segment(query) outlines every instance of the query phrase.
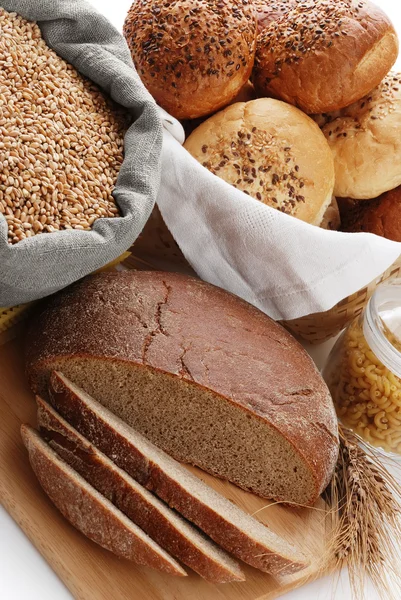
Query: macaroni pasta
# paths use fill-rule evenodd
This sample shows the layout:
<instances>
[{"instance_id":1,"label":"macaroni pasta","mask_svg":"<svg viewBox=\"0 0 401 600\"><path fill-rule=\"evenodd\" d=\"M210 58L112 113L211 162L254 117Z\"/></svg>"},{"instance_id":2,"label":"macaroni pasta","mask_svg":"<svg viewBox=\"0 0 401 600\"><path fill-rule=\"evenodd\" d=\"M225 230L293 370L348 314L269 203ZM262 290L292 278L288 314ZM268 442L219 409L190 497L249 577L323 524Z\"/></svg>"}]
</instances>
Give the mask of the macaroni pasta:
<instances>
[{"instance_id":1,"label":"macaroni pasta","mask_svg":"<svg viewBox=\"0 0 401 600\"><path fill-rule=\"evenodd\" d=\"M364 338L361 319L354 321L344 334L340 342L339 354L326 371L326 379L336 406L337 413L342 422L371 444L387 451L401 454L401 380L382 364L371 350ZM394 339L391 333L387 331L386 335L395 346L400 346L400 342Z\"/></svg>"}]
</instances>

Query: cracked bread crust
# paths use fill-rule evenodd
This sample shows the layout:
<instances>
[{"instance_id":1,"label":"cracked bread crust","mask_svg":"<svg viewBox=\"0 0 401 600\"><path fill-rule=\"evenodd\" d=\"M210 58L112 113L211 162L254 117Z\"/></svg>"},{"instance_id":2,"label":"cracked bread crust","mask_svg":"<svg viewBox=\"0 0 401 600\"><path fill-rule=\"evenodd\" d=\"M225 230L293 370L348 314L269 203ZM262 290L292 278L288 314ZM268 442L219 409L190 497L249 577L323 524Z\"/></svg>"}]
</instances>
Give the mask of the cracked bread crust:
<instances>
[{"instance_id":1,"label":"cracked bread crust","mask_svg":"<svg viewBox=\"0 0 401 600\"><path fill-rule=\"evenodd\" d=\"M52 298L34 320L28 336L27 353L27 371L33 391L45 394L50 371L69 359L95 357L103 363L107 361L110 367L117 361L146 368L150 375L163 373L190 386L191 393L211 392L236 411L240 410L270 426L288 441L310 470L314 482L307 501L312 504L327 485L334 469L338 453L337 419L329 392L310 357L289 333L257 309L227 292L194 278L171 273L125 272L93 275ZM194 463L208 471L207 465ZM202 437L201 422L197 434ZM223 477L225 473L213 473Z\"/></svg>"}]
</instances>

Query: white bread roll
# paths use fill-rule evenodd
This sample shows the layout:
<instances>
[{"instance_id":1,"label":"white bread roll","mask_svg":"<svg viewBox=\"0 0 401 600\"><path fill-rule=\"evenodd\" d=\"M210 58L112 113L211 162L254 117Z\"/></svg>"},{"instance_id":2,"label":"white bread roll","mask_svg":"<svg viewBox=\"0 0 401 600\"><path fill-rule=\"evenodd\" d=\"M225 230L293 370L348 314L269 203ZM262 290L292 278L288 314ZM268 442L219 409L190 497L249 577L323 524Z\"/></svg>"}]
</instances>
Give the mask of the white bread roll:
<instances>
[{"instance_id":1,"label":"white bread roll","mask_svg":"<svg viewBox=\"0 0 401 600\"><path fill-rule=\"evenodd\" d=\"M327 230L333 230L331 231L339 230L341 225L341 219L340 212L337 200L333 195L331 204L327 208L322 220L320 227Z\"/></svg>"},{"instance_id":2,"label":"white bread roll","mask_svg":"<svg viewBox=\"0 0 401 600\"><path fill-rule=\"evenodd\" d=\"M295 107L273 99L265 98L232 105L205 121L189 136L184 146L196 159L213 173L239 189L268 205L311 224L320 225L327 208L331 204L334 185L334 168L332 155L324 137L314 121Z\"/></svg>"},{"instance_id":3,"label":"white bread roll","mask_svg":"<svg viewBox=\"0 0 401 600\"><path fill-rule=\"evenodd\" d=\"M322 128L333 154L336 174L335 193L337 197L347 197L361 200L374 198L401 185L401 73L390 73L377 88L367 96L345 109L315 117L316 121Z\"/></svg>"}]
</instances>

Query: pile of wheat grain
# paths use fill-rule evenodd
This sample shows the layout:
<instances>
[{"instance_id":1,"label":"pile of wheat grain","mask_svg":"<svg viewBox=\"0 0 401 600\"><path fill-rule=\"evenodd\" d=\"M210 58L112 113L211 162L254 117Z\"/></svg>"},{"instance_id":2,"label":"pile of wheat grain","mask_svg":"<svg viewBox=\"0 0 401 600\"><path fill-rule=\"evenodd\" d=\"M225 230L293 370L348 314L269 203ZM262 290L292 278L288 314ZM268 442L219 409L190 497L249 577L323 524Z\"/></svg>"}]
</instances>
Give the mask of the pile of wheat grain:
<instances>
[{"instance_id":1,"label":"pile of wheat grain","mask_svg":"<svg viewBox=\"0 0 401 600\"><path fill-rule=\"evenodd\" d=\"M97 218L118 216L119 212L112 195L123 157L123 138L128 126L128 115L109 101L95 85L87 80L49 48L43 39L39 27L15 14L0 9L0 211L7 221L9 242L13 244L36 234L66 229L89 229Z\"/></svg>"}]
</instances>

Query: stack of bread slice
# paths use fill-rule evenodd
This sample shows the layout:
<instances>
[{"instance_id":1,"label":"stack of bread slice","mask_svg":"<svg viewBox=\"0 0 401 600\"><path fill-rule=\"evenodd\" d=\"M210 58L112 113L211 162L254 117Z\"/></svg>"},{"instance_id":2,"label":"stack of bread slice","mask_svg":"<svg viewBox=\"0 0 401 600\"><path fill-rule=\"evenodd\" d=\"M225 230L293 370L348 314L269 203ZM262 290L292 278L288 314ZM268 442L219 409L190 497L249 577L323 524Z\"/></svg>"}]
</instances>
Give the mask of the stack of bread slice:
<instances>
[{"instance_id":1,"label":"stack of bread slice","mask_svg":"<svg viewBox=\"0 0 401 600\"><path fill-rule=\"evenodd\" d=\"M306 567L308 562L302 553L222 496L80 389L60 373L54 372L50 378L49 402L37 397L39 433L27 425L22 426L23 441L28 450L32 467L44 490L63 515L78 529L92 540L121 557L178 576L186 576L182 563L210 582L219 583L243 581L245 576L237 559L271 574L289 574Z\"/></svg>"}]
</instances>

